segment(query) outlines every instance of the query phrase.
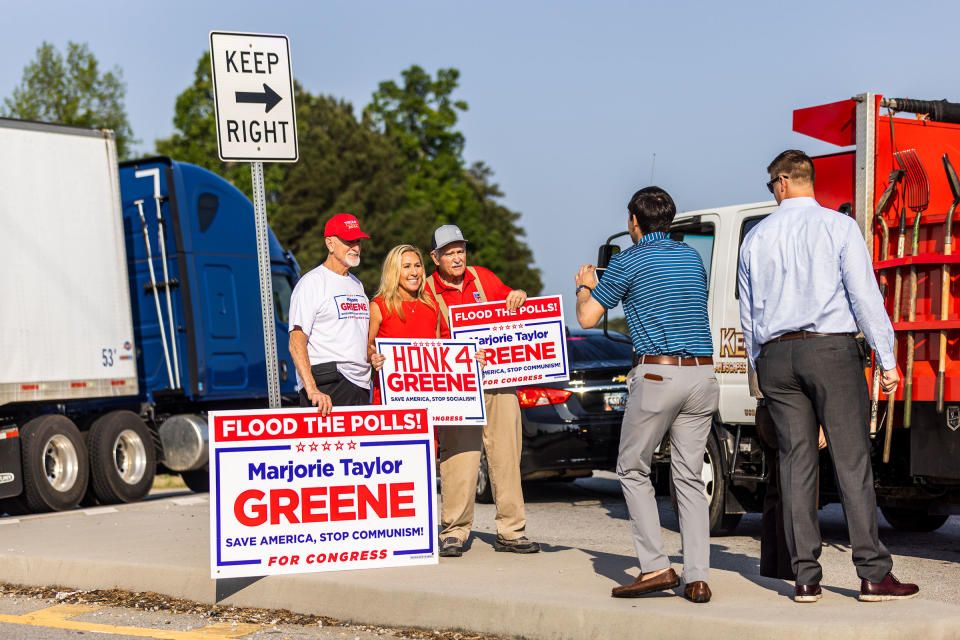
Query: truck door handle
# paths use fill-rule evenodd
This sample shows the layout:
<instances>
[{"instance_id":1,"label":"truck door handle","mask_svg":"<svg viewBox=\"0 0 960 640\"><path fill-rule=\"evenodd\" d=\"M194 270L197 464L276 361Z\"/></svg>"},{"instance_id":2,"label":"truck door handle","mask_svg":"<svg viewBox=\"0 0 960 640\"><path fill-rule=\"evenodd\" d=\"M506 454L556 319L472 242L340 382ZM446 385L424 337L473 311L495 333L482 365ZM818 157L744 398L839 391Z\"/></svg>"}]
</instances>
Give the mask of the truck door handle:
<instances>
[{"instance_id":1,"label":"truck door handle","mask_svg":"<svg viewBox=\"0 0 960 640\"><path fill-rule=\"evenodd\" d=\"M288 366L286 360L281 360L279 364L280 374L280 380L284 382L288 380Z\"/></svg>"}]
</instances>

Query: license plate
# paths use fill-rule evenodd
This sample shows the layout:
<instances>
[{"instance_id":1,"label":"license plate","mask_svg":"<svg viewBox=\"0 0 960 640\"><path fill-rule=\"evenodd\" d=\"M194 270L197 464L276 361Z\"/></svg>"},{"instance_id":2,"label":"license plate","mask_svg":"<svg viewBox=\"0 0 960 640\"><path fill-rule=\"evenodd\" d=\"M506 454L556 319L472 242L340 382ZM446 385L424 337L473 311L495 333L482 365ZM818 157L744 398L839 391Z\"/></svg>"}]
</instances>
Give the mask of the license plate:
<instances>
[{"instance_id":1,"label":"license plate","mask_svg":"<svg viewBox=\"0 0 960 640\"><path fill-rule=\"evenodd\" d=\"M603 393L604 407L605 411L624 411L627 401L628 394L624 391L619 391L617 392L607 392Z\"/></svg>"}]
</instances>

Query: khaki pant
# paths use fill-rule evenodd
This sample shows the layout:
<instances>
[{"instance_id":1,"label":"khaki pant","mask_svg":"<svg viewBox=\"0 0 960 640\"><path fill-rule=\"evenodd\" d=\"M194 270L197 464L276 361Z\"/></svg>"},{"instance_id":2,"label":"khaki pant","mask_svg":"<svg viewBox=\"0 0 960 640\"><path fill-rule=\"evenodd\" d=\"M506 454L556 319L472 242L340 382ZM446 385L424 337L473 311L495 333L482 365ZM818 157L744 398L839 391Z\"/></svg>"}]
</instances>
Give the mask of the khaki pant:
<instances>
[{"instance_id":1,"label":"khaki pant","mask_svg":"<svg viewBox=\"0 0 960 640\"><path fill-rule=\"evenodd\" d=\"M522 439L519 403L513 388L485 390L485 403L488 424L481 426L442 426L438 428L438 453L441 483L441 538L454 537L464 543L469 536L474 517L474 505L482 445L486 452L491 488L497 509L496 524L498 534L505 539L512 540L523 537L525 528L525 514L519 467Z\"/></svg>"}]
</instances>

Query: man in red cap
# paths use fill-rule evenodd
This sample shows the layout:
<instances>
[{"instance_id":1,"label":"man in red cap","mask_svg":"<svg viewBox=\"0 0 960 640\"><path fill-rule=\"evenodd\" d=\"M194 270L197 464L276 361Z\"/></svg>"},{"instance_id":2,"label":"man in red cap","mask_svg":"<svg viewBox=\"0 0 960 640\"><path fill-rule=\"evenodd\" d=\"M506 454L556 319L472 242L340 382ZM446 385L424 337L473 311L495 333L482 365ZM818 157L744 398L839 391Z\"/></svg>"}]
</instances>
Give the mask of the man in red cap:
<instances>
[{"instance_id":1,"label":"man in red cap","mask_svg":"<svg viewBox=\"0 0 960 640\"><path fill-rule=\"evenodd\" d=\"M369 303L361 283L348 269L360 264L361 240L370 236L363 233L355 216L339 212L325 224L325 243L329 253L322 264L301 277L291 295L290 308L290 353L296 368L301 407L317 406L321 415L327 415L333 406L367 405L370 401L370 366L367 360L367 341L369 322Z\"/></svg>"}]
</instances>

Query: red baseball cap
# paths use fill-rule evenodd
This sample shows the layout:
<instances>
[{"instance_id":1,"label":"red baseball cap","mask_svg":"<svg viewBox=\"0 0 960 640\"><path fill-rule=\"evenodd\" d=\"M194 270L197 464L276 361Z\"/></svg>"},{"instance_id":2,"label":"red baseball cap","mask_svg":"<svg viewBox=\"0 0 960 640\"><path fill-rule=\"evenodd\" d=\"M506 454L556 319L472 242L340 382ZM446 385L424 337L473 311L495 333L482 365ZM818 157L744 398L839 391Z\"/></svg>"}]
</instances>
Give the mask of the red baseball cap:
<instances>
[{"instance_id":1,"label":"red baseball cap","mask_svg":"<svg viewBox=\"0 0 960 640\"><path fill-rule=\"evenodd\" d=\"M344 213L338 213L331 218L326 224L324 230L325 237L336 236L346 241L352 241L371 237L361 231L359 223L356 217L350 214Z\"/></svg>"}]
</instances>

